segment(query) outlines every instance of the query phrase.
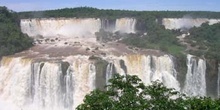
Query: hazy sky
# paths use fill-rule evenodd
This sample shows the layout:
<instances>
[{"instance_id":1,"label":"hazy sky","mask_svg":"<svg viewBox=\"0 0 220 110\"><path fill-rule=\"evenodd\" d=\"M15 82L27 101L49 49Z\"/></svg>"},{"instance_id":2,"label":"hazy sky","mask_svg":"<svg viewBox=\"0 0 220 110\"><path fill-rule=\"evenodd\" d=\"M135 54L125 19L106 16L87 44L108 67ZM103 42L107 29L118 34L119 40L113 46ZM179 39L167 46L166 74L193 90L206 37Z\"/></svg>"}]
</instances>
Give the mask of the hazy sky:
<instances>
[{"instance_id":1,"label":"hazy sky","mask_svg":"<svg viewBox=\"0 0 220 110\"><path fill-rule=\"evenodd\" d=\"M6 6L10 9L14 10L15 11L24 11L43 10L52 9L76 7L85 6L94 7L104 9L117 9L138 10L181 10L208 11L220 11L220 0L0 0L0 6Z\"/></svg>"}]
</instances>

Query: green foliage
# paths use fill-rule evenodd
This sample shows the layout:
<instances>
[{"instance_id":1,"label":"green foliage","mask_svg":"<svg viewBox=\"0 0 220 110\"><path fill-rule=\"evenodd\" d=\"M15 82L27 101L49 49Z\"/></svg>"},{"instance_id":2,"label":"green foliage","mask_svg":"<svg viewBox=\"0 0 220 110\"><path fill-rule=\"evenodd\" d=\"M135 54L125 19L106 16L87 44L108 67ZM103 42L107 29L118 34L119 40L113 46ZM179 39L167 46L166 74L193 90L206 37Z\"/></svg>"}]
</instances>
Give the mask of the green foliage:
<instances>
[{"instance_id":1,"label":"green foliage","mask_svg":"<svg viewBox=\"0 0 220 110\"><path fill-rule=\"evenodd\" d=\"M138 36L134 37L133 36L129 36L121 41L123 42L123 43L134 46L141 48L154 49L156 49L161 50L165 52L170 53L173 55L178 56L182 54L183 53L181 53L184 49L185 48L178 43L178 39L176 37L177 35L171 31L164 28L165 27L161 25L156 22L153 18L147 22L146 25L147 35Z\"/></svg>"},{"instance_id":2,"label":"green foliage","mask_svg":"<svg viewBox=\"0 0 220 110\"><path fill-rule=\"evenodd\" d=\"M109 80L110 84L106 86L108 88L104 91L98 90L98 89L93 91L89 94L85 96L84 103L78 106L76 110L216 110L220 109L220 100L218 99L214 99L203 97L186 97L185 95L178 92L173 89L167 88L161 83L157 81L151 83L153 84L146 86L145 86L141 80L136 76L131 76L129 75L125 76L121 76L117 74L115 74L113 78Z\"/></svg>"},{"instance_id":3,"label":"green foliage","mask_svg":"<svg viewBox=\"0 0 220 110\"><path fill-rule=\"evenodd\" d=\"M172 97L177 97L181 94L180 93L171 89L166 88L162 83L157 82L153 82L153 84L148 86L145 86L141 80L136 76L131 76L129 75L125 76L121 76L117 74L115 74L113 79L109 80L110 84L106 86L108 90L104 91L96 90L93 91L89 94L85 96L84 103L78 106L76 110L139 110L150 109L148 110L154 109L158 110L159 109L163 110L172 108L175 109L180 109L183 107L179 106L178 100L181 100L181 98L172 99Z\"/></svg>"},{"instance_id":4,"label":"green foliage","mask_svg":"<svg viewBox=\"0 0 220 110\"><path fill-rule=\"evenodd\" d=\"M190 51L192 53L198 55L205 55L206 58L216 59L220 60L220 50L219 52L220 44L220 23L212 25L208 25L208 23L205 23L200 26L202 27L195 27L191 29L190 30L190 35L187 40L188 40L188 42L192 44L194 43L194 45L199 47L198 50L194 50Z\"/></svg>"},{"instance_id":5,"label":"green foliage","mask_svg":"<svg viewBox=\"0 0 220 110\"><path fill-rule=\"evenodd\" d=\"M0 7L0 57L4 55L7 55L12 54L16 52L21 51L30 47L31 45L32 47L32 40L26 35L22 34L19 24L19 20L16 13L8 10L6 7Z\"/></svg>"},{"instance_id":6,"label":"green foliage","mask_svg":"<svg viewBox=\"0 0 220 110\"><path fill-rule=\"evenodd\" d=\"M206 97L191 97L193 98L189 98L185 101L188 106L187 107L188 110L219 110L220 108L220 100L218 99L214 100L210 98Z\"/></svg>"},{"instance_id":7,"label":"green foliage","mask_svg":"<svg viewBox=\"0 0 220 110\"><path fill-rule=\"evenodd\" d=\"M161 18L168 18L166 17L175 18L180 18L186 16L188 16L198 18L220 18L220 16L219 12L215 12L197 11L138 11L120 10L111 10L113 9L106 10L89 7L78 7L76 8L68 8L53 10L42 11L38 11L20 12L19 14L21 18L39 18L58 17L76 17L83 18L87 17L100 18L105 18L112 19L124 17L135 17L142 18L149 17L150 19L150 16L156 18L160 19Z\"/></svg>"}]
</instances>

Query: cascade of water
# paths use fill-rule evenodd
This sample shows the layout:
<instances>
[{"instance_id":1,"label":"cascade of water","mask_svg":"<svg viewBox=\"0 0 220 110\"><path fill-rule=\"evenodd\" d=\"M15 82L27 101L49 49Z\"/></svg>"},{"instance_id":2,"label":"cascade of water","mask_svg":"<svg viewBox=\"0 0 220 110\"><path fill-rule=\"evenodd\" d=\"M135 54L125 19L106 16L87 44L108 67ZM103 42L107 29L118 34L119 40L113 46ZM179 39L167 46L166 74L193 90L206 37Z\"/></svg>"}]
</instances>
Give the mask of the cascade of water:
<instances>
[{"instance_id":1,"label":"cascade of water","mask_svg":"<svg viewBox=\"0 0 220 110\"><path fill-rule=\"evenodd\" d=\"M218 76L217 89L217 94L220 99L220 64L218 64Z\"/></svg>"},{"instance_id":2,"label":"cascade of water","mask_svg":"<svg viewBox=\"0 0 220 110\"><path fill-rule=\"evenodd\" d=\"M90 64L89 67L89 79L90 91L94 90L96 87L96 69L94 64Z\"/></svg>"},{"instance_id":3,"label":"cascade of water","mask_svg":"<svg viewBox=\"0 0 220 110\"><path fill-rule=\"evenodd\" d=\"M195 58L194 59L192 55L187 55L187 71L185 84L183 90L183 92L190 96L206 96L206 82L205 78L206 68L206 62L204 60L200 59L199 58L198 64L197 66L197 62Z\"/></svg>"},{"instance_id":4,"label":"cascade of water","mask_svg":"<svg viewBox=\"0 0 220 110\"><path fill-rule=\"evenodd\" d=\"M73 70L75 70L72 73L74 88L73 99L74 105L73 103L73 108L75 108L80 104L83 102L83 97L96 87L95 85L96 76L96 72L95 65L90 63L86 60L84 60L89 58L80 58L76 59L74 58L73 62L69 65L73 65L69 67Z\"/></svg>"},{"instance_id":5,"label":"cascade of water","mask_svg":"<svg viewBox=\"0 0 220 110\"><path fill-rule=\"evenodd\" d=\"M72 73L69 68L66 72L66 74L62 73L61 63L49 62L35 62L32 67L32 71L31 84L32 87L29 88L33 89L31 91L32 104L28 107L28 105L25 110L27 109L36 110L34 109L45 110L51 110L49 109L57 110L61 110L59 109L66 110L72 110L73 104L73 94Z\"/></svg>"},{"instance_id":6,"label":"cascade of water","mask_svg":"<svg viewBox=\"0 0 220 110\"><path fill-rule=\"evenodd\" d=\"M109 81L108 83L109 79L111 79L113 74L113 63L109 63L107 66L106 71L106 85L110 84L109 83Z\"/></svg>"},{"instance_id":7,"label":"cascade of water","mask_svg":"<svg viewBox=\"0 0 220 110\"><path fill-rule=\"evenodd\" d=\"M11 58L7 57L2 59L0 69L0 99L5 99L10 101L24 110L70 110L74 109L83 101L83 97L92 90L96 88L96 72L96 68L94 64L87 60L89 57L77 56L75 56L68 59L68 61L72 63L52 62L42 62L38 61L32 62L32 60L19 58ZM106 77L104 78L108 84L107 80L110 79L113 73L113 66L118 73L125 74L136 75L142 79L144 83L148 85L151 81L158 80L164 83L168 87L175 88L176 90L180 90L178 81L176 79L176 72L174 66L173 60L169 55L159 56L131 55L127 55L114 60L107 65L106 72ZM197 60L190 55L187 56L188 61L187 64L188 68L185 85L183 92L193 96L197 95L204 96L206 95L206 90L205 75L206 65L205 60L199 59L197 65ZM220 76L219 74L218 85L218 95L219 91ZM31 106L24 107L29 104Z\"/></svg>"},{"instance_id":8,"label":"cascade of water","mask_svg":"<svg viewBox=\"0 0 220 110\"><path fill-rule=\"evenodd\" d=\"M143 64L145 68L143 70L143 82L147 85L149 85L151 82L151 77L153 73L152 74L151 60L151 56L146 56L148 57L144 57L143 62Z\"/></svg>"},{"instance_id":9,"label":"cascade of water","mask_svg":"<svg viewBox=\"0 0 220 110\"><path fill-rule=\"evenodd\" d=\"M180 89L179 83L176 78L176 74L177 74L175 70L173 61L171 57L167 55L163 55L165 56L156 57L156 56L151 57L153 58L154 70L152 76L152 81L158 80L164 83L164 85L170 88L174 88L179 91Z\"/></svg>"},{"instance_id":10,"label":"cascade of water","mask_svg":"<svg viewBox=\"0 0 220 110\"><path fill-rule=\"evenodd\" d=\"M43 99L42 93L41 95L41 92L38 92L41 90L40 85L40 79L41 81L40 77L41 73L41 69L42 69L40 65L42 65L45 63L34 63L33 66L33 76L32 81L33 79L32 84L34 87L32 88L33 90L32 96L33 94L32 98L33 96L33 103L34 103L39 106L36 106L40 109L41 106L42 108L43 104L41 103Z\"/></svg>"},{"instance_id":11,"label":"cascade of water","mask_svg":"<svg viewBox=\"0 0 220 110\"><path fill-rule=\"evenodd\" d=\"M35 91L39 93L39 96L35 96L40 100L40 107L43 107L47 109L54 109L58 107L63 107L63 103L61 99L62 99L61 90L61 86L64 86L60 84L60 78L62 73L61 72L61 68L60 64L54 63L45 62L43 68L42 66L41 72L39 76L39 79L41 80L37 80L35 81L40 81L35 83L40 85L39 86Z\"/></svg>"},{"instance_id":12,"label":"cascade of water","mask_svg":"<svg viewBox=\"0 0 220 110\"><path fill-rule=\"evenodd\" d=\"M136 19L130 18L119 18L121 19L117 19L116 22L115 27L115 31L119 31L125 33L135 33L135 31Z\"/></svg>"},{"instance_id":13,"label":"cascade of water","mask_svg":"<svg viewBox=\"0 0 220 110\"><path fill-rule=\"evenodd\" d=\"M47 19L22 19L20 23L21 28L22 32L27 34L32 37L37 38L40 36L42 36L46 38L54 37L69 38L78 38L91 37L95 37L95 32L99 32L99 30L103 28L104 30L109 31L119 31L123 33L135 33L135 31L136 19L130 18L121 18L116 20L116 22L114 21L109 22L109 20L103 20L92 18L84 18L79 19L73 18L49 18Z\"/></svg>"},{"instance_id":14,"label":"cascade of water","mask_svg":"<svg viewBox=\"0 0 220 110\"><path fill-rule=\"evenodd\" d=\"M150 84L152 80L153 81L158 80L164 83L167 87L171 88L175 88L176 90L180 90L180 88L179 83L176 78L176 74L177 74L174 67L174 64L171 57L167 55L161 56L160 57L154 56L136 55L129 55L131 56L126 56L124 57L125 65L127 66L127 70L128 70L127 74L132 75L137 75L146 85ZM117 67L116 68L117 70Z\"/></svg>"},{"instance_id":15,"label":"cascade of water","mask_svg":"<svg viewBox=\"0 0 220 110\"><path fill-rule=\"evenodd\" d=\"M220 19L215 19L199 18L194 19L192 18L163 18L162 23L165 27L167 29L182 29L186 28L188 29L194 27L194 26L197 27L201 26L203 23L208 22L210 26L211 25L212 25L220 22Z\"/></svg>"},{"instance_id":16,"label":"cascade of water","mask_svg":"<svg viewBox=\"0 0 220 110\"><path fill-rule=\"evenodd\" d=\"M1 97L6 100L8 100L12 103L16 104L17 106L21 106L29 103L30 89L30 85L31 86L29 82L30 82L31 65L31 61L30 59L14 58L4 57L1 62L0 73L0 85Z\"/></svg>"},{"instance_id":17,"label":"cascade of water","mask_svg":"<svg viewBox=\"0 0 220 110\"><path fill-rule=\"evenodd\" d=\"M31 60L29 59L17 58L3 57L2 62L1 60L0 74L1 78L0 76L0 98L7 102L12 104L13 108L16 107L21 107L26 104L29 104L30 89L31 85L29 82L30 82L31 72ZM6 110L6 108L2 108L0 105L0 109Z\"/></svg>"},{"instance_id":18,"label":"cascade of water","mask_svg":"<svg viewBox=\"0 0 220 110\"><path fill-rule=\"evenodd\" d=\"M72 107L74 103L73 101L74 87L74 81L72 75L73 70L71 70L70 66L67 70L67 73L64 77L65 87L64 100L64 104L65 108L69 109L67 110L72 110Z\"/></svg>"},{"instance_id":19,"label":"cascade of water","mask_svg":"<svg viewBox=\"0 0 220 110\"><path fill-rule=\"evenodd\" d=\"M54 36L61 37L69 38L74 37L87 37L92 35L99 31L101 28L101 23L100 19L90 18L81 19L71 18L49 18L47 19L25 19L21 20L21 24L20 22L22 32L27 34L30 36L35 37L40 35L46 37L56 37Z\"/></svg>"},{"instance_id":20,"label":"cascade of water","mask_svg":"<svg viewBox=\"0 0 220 110\"><path fill-rule=\"evenodd\" d=\"M116 21L114 20L102 19L101 22L101 28L106 31L113 32L115 28L115 25Z\"/></svg>"}]
</instances>

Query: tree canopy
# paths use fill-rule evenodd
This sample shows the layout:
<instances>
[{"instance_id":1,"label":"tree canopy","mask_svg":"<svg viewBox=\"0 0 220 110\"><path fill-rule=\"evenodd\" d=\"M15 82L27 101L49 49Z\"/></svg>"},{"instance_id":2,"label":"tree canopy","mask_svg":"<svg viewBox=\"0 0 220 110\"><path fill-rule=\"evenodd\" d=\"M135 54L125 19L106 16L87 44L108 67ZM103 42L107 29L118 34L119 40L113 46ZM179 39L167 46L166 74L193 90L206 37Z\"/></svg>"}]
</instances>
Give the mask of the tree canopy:
<instances>
[{"instance_id":1,"label":"tree canopy","mask_svg":"<svg viewBox=\"0 0 220 110\"><path fill-rule=\"evenodd\" d=\"M191 17L194 18L220 18L220 16L219 12L200 11L144 11L118 10L106 9L108 10L94 8L90 7L77 7L75 8L68 8L52 10L38 11L34 11L20 12L19 14L21 18L40 18L59 17L72 17L83 18L87 17L100 18L106 18L110 19L113 18L130 17L141 18L145 17L152 16L156 18L168 18L166 17L173 18Z\"/></svg>"},{"instance_id":2,"label":"tree canopy","mask_svg":"<svg viewBox=\"0 0 220 110\"><path fill-rule=\"evenodd\" d=\"M131 75L122 76L118 74L116 74L113 78L109 80L109 85L106 86L106 90L102 91L97 89L91 92L90 94L86 95L83 103L77 107L77 110L215 110L220 109L220 100L218 99L213 99L205 97L188 97L185 95L180 93L180 92L173 90L175 89L165 87L163 84L157 81L152 82L152 84L147 86L136 76L129 76Z\"/></svg>"},{"instance_id":3,"label":"tree canopy","mask_svg":"<svg viewBox=\"0 0 220 110\"><path fill-rule=\"evenodd\" d=\"M216 59L220 60L219 56L220 54L219 47L220 49L220 23L215 24L211 25L207 24L209 23L204 23L200 26L202 27L195 27L189 30L190 34L187 38L187 40L192 46L197 47L197 50L191 50L192 53L199 56L199 55L203 55L207 58Z\"/></svg>"},{"instance_id":4,"label":"tree canopy","mask_svg":"<svg viewBox=\"0 0 220 110\"><path fill-rule=\"evenodd\" d=\"M31 38L30 38L26 35L21 32L20 25L20 21L17 15L18 14L14 12L9 10L5 7L0 7L0 57L4 55L6 55L13 54L13 53L21 51L30 47L31 45L32 47L32 42Z\"/></svg>"}]
</instances>

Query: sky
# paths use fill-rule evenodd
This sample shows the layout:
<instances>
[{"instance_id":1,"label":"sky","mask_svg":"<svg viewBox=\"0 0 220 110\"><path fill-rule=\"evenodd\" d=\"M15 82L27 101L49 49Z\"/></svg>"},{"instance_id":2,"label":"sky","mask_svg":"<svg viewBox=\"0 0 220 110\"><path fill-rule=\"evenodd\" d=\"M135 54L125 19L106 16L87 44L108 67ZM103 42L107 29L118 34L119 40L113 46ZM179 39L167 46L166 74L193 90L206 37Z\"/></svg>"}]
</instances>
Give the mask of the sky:
<instances>
[{"instance_id":1,"label":"sky","mask_svg":"<svg viewBox=\"0 0 220 110\"><path fill-rule=\"evenodd\" d=\"M216 11L220 12L220 0L0 0L0 6L5 6L12 10L19 12L24 11L29 11L48 10L52 9L71 8L85 6L97 8L102 9L115 9L136 10L141 10L152 11L152 10L156 11L160 10L181 11Z\"/></svg>"}]
</instances>

